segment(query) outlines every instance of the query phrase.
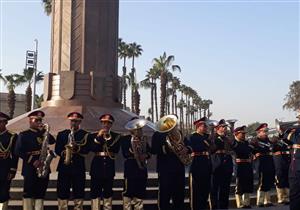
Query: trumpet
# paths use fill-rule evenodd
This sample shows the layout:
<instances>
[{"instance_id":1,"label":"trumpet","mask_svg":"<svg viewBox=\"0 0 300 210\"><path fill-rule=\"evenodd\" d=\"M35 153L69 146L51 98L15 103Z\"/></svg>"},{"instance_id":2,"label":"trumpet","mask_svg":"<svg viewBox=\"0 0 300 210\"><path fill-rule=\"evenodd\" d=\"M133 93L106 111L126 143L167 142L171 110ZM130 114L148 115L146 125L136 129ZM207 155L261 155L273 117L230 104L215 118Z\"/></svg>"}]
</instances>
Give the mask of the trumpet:
<instances>
[{"instance_id":1,"label":"trumpet","mask_svg":"<svg viewBox=\"0 0 300 210\"><path fill-rule=\"evenodd\" d=\"M108 141L111 140L112 136L111 135L110 128L109 130L105 129L101 129L98 133L97 137L98 136L102 136L104 140Z\"/></svg>"},{"instance_id":2,"label":"trumpet","mask_svg":"<svg viewBox=\"0 0 300 210\"><path fill-rule=\"evenodd\" d=\"M282 133L288 130L289 129L291 129L299 127L299 122L297 121L292 121L286 122L280 121L277 119L275 119L275 127L276 129L279 133L283 132Z\"/></svg>"}]
</instances>

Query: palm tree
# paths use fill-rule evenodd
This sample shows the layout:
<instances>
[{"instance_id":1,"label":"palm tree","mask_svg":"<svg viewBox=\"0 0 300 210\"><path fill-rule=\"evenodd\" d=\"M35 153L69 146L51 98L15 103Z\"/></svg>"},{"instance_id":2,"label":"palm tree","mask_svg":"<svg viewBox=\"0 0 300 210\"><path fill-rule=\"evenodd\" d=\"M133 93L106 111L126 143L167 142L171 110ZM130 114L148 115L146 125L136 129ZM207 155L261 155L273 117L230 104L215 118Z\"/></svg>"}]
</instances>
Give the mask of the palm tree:
<instances>
[{"instance_id":1,"label":"palm tree","mask_svg":"<svg viewBox=\"0 0 300 210\"><path fill-rule=\"evenodd\" d=\"M209 117L210 117L210 105L212 104L212 100L203 100L203 107L202 107L204 110L204 116Z\"/></svg>"},{"instance_id":2,"label":"palm tree","mask_svg":"<svg viewBox=\"0 0 300 210\"><path fill-rule=\"evenodd\" d=\"M177 106L179 109L179 111L180 115L179 113L180 124L180 128L183 132L184 128L184 112L185 102L182 98L178 103Z\"/></svg>"},{"instance_id":3,"label":"palm tree","mask_svg":"<svg viewBox=\"0 0 300 210\"><path fill-rule=\"evenodd\" d=\"M167 79L167 73L170 72L170 67L172 71L177 71L175 70L181 71L180 67L177 65L172 65L173 62L175 58L173 55L167 56L167 55L164 51L163 55L158 58L155 58L153 59L154 65L160 73L161 86L161 90L160 113L160 117L163 117L165 114L165 109L166 99L167 93L166 95Z\"/></svg>"},{"instance_id":4,"label":"palm tree","mask_svg":"<svg viewBox=\"0 0 300 210\"><path fill-rule=\"evenodd\" d=\"M136 72L134 64L135 58L139 57L142 53L143 49L142 51L141 45L138 44L134 42L129 44L128 55L129 58L132 58L132 62L131 75L130 77L133 77L135 81L136 76ZM134 101L135 87L133 86L131 86L131 109L134 110Z\"/></svg>"},{"instance_id":5,"label":"palm tree","mask_svg":"<svg viewBox=\"0 0 300 210\"><path fill-rule=\"evenodd\" d=\"M134 102L135 112L134 110L135 114L137 114L139 117L140 113L140 97L139 88L139 84L137 83L134 88Z\"/></svg>"},{"instance_id":6,"label":"palm tree","mask_svg":"<svg viewBox=\"0 0 300 210\"><path fill-rule=\"evenodd\" d=\"M153 110L150 108L148 108L148 115L147 120L152 121L153 123L153 118L149 117L151 116L155 116L153 114Z\"/></svg>"},{"instance_id":7,"label":"palm tree","mask_svg":"<svg viewBox=\"0 0 300 210\"><path fill-rule=\"evenodd\" d=\"M173 91L172 94L172 113L175 113L177 116L177 95L176 93L178 89L179 91L180 87L180 79L177 77L173 77L172 81L171 82L171 86Z\"/></svg>"},{"instance_id":8,"label":"palm tree","mask_svg":"<svg viewBox=\"0 0 300 210\"><path fill-rule=\"evenodd\" d=\"M43 5L44 7L44 11L48 17L52 12L52 0L42 0Z\"/></svg>"},{"instance_id":9,"label":"palm tree","mask_svg":"<svg viewBox=\"0 0 300 210\"><path fill-rule=\"evenodd\" d=\"M31 110L32 95L32 91L31 84L33 83L34 75L34 70L33 68L23 69L23 75L19 75L20 79L22 80L22 84L25 83L27 84L26 92L25 93L26 97L25 106L25 111L28 112ZM42 72L38 72L37 71L36 78L35 82L37 83L43 80L44 78L44 76Z\"/></svg>"},{"instance_id":10,"label":"palm tree","mask_svg":"<svg viewBox=\"0 0 300 210\"><path fill-rule=\"evenodd\" d=\"M151 110L151 119L153 122L154 118L154 111L153 113L154 107L154 85L152 81L153 81L153 80L147 72L146 78L144 80L140 82L140 86L146 89L149 89L150 87L151 93L150 92L151 98L151 106L148 110L148 114L150 113L149 110Z\"/></svg>"},{"instance_id":11,"label":"palm tree","mask_svg":"<svg viewBox=\"0 0 300 210\"><path fill-rule=\"evenodd\" d=\"M126 91L128 86L126 80L127 71L126 66L126 59L128 58L129 54L129 45L122 41L122 38L119 38L118 53L119 58L122 59L123 59L122 76L122 82L123 100L123 109L126 109Z\"/></svg>"},{"instance_id":12,"label":"palm tree","mask_svg":"<svg viewBox=\"0 0 300 210\"><path fill-rule=\"evenodd\" d=\"M140 110L139 106L140 108L140 95L138 90L139 88L139 84L136 80L135 77L134 77L132 72L130 72L128 76L129 80L129 84L131 87L133 91L132 99L132 104L131 111L137 114L138 116L140 111Z\"/></svg>"},{"instance_id":13,"label":"palm tree","mask_svg":"<svg viewBox=\"0 0 300 210\"><path fill-rule=\"evenodd\" d=\"M21 84L22 82L22 78L21 80L20 75L14 74L9 74L11 75L2 76L1 74L1 80L3 80L7 87L8 91L7 99L8 101L8 113L11 119L12 117L13 119L14 114L16 98L16 95L14 91L15 87Z\"/></svg>"},{"instance_id":14,"label":"palm tree","mask_svg":"<svg viewBox=\"0 0 300 210\"><path fill-rule=\"evenodd\" d=\"M35 95L35 103L38 108L40 108L42 104L43 100L43 95L42 93L39 97L39 95Z\"/></svg>"},{"instance_id":15,"label":"palm tree","mask_svg":"<svg viewBox=\"0 0 300 210\"><path fill-rule=\"evenodd\" d=\"M154 96L153 96L155 112L156 121L158 121L158 108L157 91L157 79L159 79L160 74L158 70L154 65L148 72L147 70L147 74L150 79L151 77L151 82L153 86L153 91ZM153 108L153 112L154 114L154 110ZM154 121L154 118L153 119Z\"/></svg>"}]
</instances>

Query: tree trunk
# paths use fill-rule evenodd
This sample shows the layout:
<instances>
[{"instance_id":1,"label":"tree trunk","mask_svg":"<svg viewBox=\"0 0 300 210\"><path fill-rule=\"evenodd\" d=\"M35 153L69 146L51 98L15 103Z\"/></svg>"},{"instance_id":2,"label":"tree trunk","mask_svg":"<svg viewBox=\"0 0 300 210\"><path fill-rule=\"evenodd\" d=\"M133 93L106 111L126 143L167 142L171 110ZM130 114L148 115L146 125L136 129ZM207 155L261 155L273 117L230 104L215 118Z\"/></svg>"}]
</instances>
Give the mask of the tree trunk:
<instances>
[{"instance_id":1,"label":"tree trunk","mask_svg":"<svg viewBox=\"0 0 300 210\"><path fill-rule=\"evenodd\" d=\"M157 85L155 81L154 85L155 84L154 94L155 98L154 96L155 104L155 109L156 121L158 121L158 115L159 117L158 112L158 105L157 96L158 98L157 93Z\"/></svg>"},{"instance_id":2,"label":"tree trunk","mask_svg":"<svg viewBox=\"0 0 300 210\"><path fill-rule=\"evenodd\" d=\"M14 90L10 90L7 96L8 98L8 113L11 119L12 117L13 119L15 108L16 96Z\"/></svg>"},{"instance_id":3,"label":"tree trunk","mask_svg":"<svg viewBox=\"0 0 300 210\"><path fill-rule=\"evenodd\" d=\"M129 79L133 80L131 82L131 109L133 113L135 109L134 105L134 101L135 87L134 88L135 84L135 69L136 68L132 67L131 72L131 78Z\"/></svg>"},{"instance_id":4,"label":"tree trunk","mask_svg":"<svg viewBox=\"0 0 300 210\"><path fill-rule=\"evenodd\" d=\"M151 85L151 121L154 122L154 89L153 80L152 78Z\"/></svg>"},{"instance_id":5,"label":"tree trunk","mask_svg":"<svg viewBox=\"0 0 300 210\"><path fill-rule=\"evenodd\" d=\"M174 99L174 104L175 114L177 115L178 114L177 111L177 96L175 92Z\"/></svg>"},{"instance_id":6,"label":"tree trunk","mask_svg":"<svg viewBox=\"0 0 300 210\"><path fill-rule=\"evenodd\" d=\"M180 128L183 133L184 128L183 127L183 122L184 124L183 119L183 108L180 108L179 112L180 110Z\"/></svg>"},{"instance_id":7,"label":"tree trunk","mask_svg":"<svg viewBox=\"0 0 300 210\"><path fill-rule=\"evenodd\" d=\"M30 85L28 85L26 89L26 94L25 92L26 98L25 107L25 111L27 112L31 111L31 104L32 94L32 90Z\"/></svg>"},{"instance_id":8,"label":"tree trunk","mask_svg":"<svg viewBox=\"0 0 300 210\"><path fill-rule=\"evenodd\" d=\"M160 105L160 117L163 117L165 115L165 111L166 97L166 88L167 80L166 76L164 72L162 72L160 78L161 76L161 95L160 100L161 98Z\"/></svg>"},{"instance_id":9,"label":"tree trunk","mask_svg":"<svg viewBox=\"0 0 300 210\"><path fill-rule=\"evenodd\" d=\"M126 84L126 74L125 57L124 59L123 74L122 81L123 85L122 83L123 86L122 88L123 90L123 109L126 109L126 89L127 91Z\"/></svg>"},{"instance_id":10,"label":"tree trunk","mask_svg":"<svg viewBox=\"0 0 300 210\"><path fill-rule=\"evenodd\" d=\"M139 92L137 88L136 87L134 92L135 104L135 112L139 117L140 113L140 96Z\"/></svg>"}]
</instances>

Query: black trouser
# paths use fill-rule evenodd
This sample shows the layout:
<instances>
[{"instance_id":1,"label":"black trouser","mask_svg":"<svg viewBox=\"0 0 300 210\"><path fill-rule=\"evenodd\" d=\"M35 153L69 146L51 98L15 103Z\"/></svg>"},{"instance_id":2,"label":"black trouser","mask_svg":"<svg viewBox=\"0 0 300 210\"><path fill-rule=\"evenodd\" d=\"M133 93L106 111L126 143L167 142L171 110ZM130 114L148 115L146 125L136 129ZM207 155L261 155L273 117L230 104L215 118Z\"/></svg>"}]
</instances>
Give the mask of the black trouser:
<instances>
[{"instance_id":1,"label":"black trouser","mask_svg":"<svg viewBox=\"0 0 300 210\"><path fill-rule=\"evenodd\" d=\"M236 191L235 193L239 195L243 195L245 193L252 193L253 191L253 171L252 164L250 163L237 163L236 167Z\"/></svg>"},{"instance_id":2,"label":"black trouser","mask_svg":"<svg viewBox=\"0 0 300 210\"><path fill-rule=\"evenodd\" d=\"M0 203L3 203L9 200L10 197L9 194L10 185L11 181L9 180L0 180Z\"/></svg>"},{"instance_id":3,"label":"black trouser","mask_svg":"<svg viewBox=\"0 0 300 210\"><path fill-rule=\"evenodd\" d=\"M168 173L164 172L159 174L159 204L160 210L183 210L184 208L185 183L185 176L184 171L180 172L176 172ZM173 204L171 207L170 201L172 199Z\"/></svg>"},{"instance_id":4,"label":"black trouser","mask_svg":"<svg viewBox=\"0 0 300 210\"><path fill-rule=\"evenodd\" d=\"M191 206L193 210L208 209L209 206L208 199L209 194L211 185L211 170L206 169L208 170L202 168L201 171L194 172L190 174L190 178Z\"/></svg>"},{"instance_id":5,"label":"black trouser","mask_svg":"<svg viewBox=\"0 0 300 210\"><path fill-rule=\"evenodd\" d=\"M289 186L288 179L290 160L290 155L286 155L285 154L281 155L277 155L273 157L274 161L275 170L276 178L276 187L281 188L288 188Z\"/></svg>"},{"instance_id":6,"label":"black trouser","mask_svg":"<svg viewBox=\"0 0 300 210\"><path fill-rule=\"evenodd\" d=\"M129 197L131 198L135 197L141 199L143 199L145 196L147 180L147 178L126 178L125 181L123 196Z\"/></svg>"},{"instance_id":7,"label":"black trouser","mask_svg":"<svg viewBox=\"0 0 300 210\"><path fill-rule=\"evenodd\" d=\"M23 197L26 198L40 199L44 199L47 188L48 187L49 175L45 178L37 178L39 177L35 174L37 173L32 173L29 175L24 176L24 182Z\"/></svg>"},{"instance_id":8,"label":"black trouser","mask_svg":"<svg viewBox=\"0 0 300 210\"><path fill-rule=\"evenodd\" d=\"M113 177L109 178L103 178L91 176L91 197L92 199L101 198L108 198L112 197L113 193L113 189L112 191L113 186L113 182L114 178Z\"/></svg>"},{"instance_id":9,"label":"black trouser","mask_svg":"<svg viewBox=\"0 0 300 210\"><path fill-rule=\"evenodd\" d=\"M264 156L260 156L258 160L258 166L259 182L259 186L258 190L265 192L270 191L270 189L274 186L275 180L275 170L273 158L271 155L262 155Z\"/></svg>"},{"instance_id":10,"label":"black trouser","mask_svg":"<svg viewBox=\"0 0 300 210\"><path fill-rule=\"evenodd\" d=\"M58 172L57 189L58 198L63 200L70 199L71 197L74 199L84 199L85 179L85 172L83 173L77 173L77 174ZM72 187L72 197L70 191L70 190Z\"/></svg>"},{"instance_id":11,"label":"black trouser","mask_svg":"<svg viewBox=\"0 0 300 210\"><path fill-rule=\"evenodd\" d=\"M212 182L211 199L211 203L212 209L228 209L229 200L230 186L232 174L232 169L228 168L227 167L226 165L222 165L214 170L212 177Z\"/></svg>"},{"instance_id":12,"label":"black trouser","mask_svg":"<svg viewBox=\"0 0 300 210\"><path fill-rule=\"evenodd\" d=\"M300 206L300 150L297 150L296 154L293 154L292 160L290 165L289 176L290 195L290 210L299 210Z\"/></svg>"}]
</instances>

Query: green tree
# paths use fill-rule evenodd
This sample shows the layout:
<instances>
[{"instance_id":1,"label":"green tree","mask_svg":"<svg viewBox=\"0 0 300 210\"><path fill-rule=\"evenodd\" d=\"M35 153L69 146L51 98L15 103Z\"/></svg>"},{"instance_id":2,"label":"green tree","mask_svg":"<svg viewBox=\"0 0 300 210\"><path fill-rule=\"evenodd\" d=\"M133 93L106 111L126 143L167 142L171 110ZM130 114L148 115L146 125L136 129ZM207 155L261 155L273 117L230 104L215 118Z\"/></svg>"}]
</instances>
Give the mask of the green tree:
<instances>
[{"instance_id":1,"label":"green tree","mask_svg":"<svg viewBox=\"0 0 300 210\"><path fill-rule=\"evenodd\" d=\"M185 102L183 98L181 98L177 105L177 106L179 110L180 127L181 130L184 131L184 107L186 106Z\"/></svg>"},{"instance_id":2,"label":"green tree","mask_svg":"<svg viewBox=\"0 0 300 210\"><path fill-rule=\"evenodd\" d=\"M172 113L175 113L177 116L177 90L181 89L180 88L180 79L178 77L174 76L171 82L172 94Z\"/></svg>"},{"instance_id":3,"label":"green tree","mask_svg":"<svg viewBox=\"0 0 300 210\"><path fill-rule=\"evenodd\" d=\"M262 123L256 122L249 124L246 129L247 135L247 136L251 137L249 136L254 137L256 136L256 132L255 129Z\"/></svg>"},{"instance_id":4,"label":"green tree","mask_svg":"<svg viewBox=\"0 0 300 210\"><path fill-rule=\"evenodd\" d=\"M43 8L44 6L44 11L48 17L52 12L52 0L42 0Z\"/></svg>"},{"instance_id":5,"label":"green tree","mask_svg":"<svg viewBox=\"0 0 300 210\"><path fill-rule=\"evenodd\" d=\"M21 84L22 82L22 78L17 74L9 74L11 75L2 76L1 74L1 80L3 80L7 88L8 92L7 98L8 104L8 115L12 118L13 118L15 109L16 97L15 90L14 92L15 87Z\"/></svg>"},{"instance_id":6,"label":"green tree","mask_svg":"<svg viewBox=\"0 0 300 210\"><path fill-rule=\"evenodd\" d=\"M174 71L178 70L180 73L181 69L178 65L172 65L173 61L174 63L175 58L173 55L167 56L166 52L164 52L163 55L158 58L154 58L153 60L155 68L159 71L160 75L161 87L160 86L161 94L160 100L161 98L160 105L160 117L162 117L165 115L166 95L167 97L166 89L168 80L167 79L167 75L170 70Z\"/></svg>"},{"instance_id":7,"label":"green tree","mask_svg":"<svg viewBox=\"0 0 300 210\"><path fill-rule=\"evenodd\" d=\"M132 64L130 76L131 77L135 78L134 79L135 81L136 77L135 60L135 58L139 57L142 53L143 49L142 51L141 45L138 44L134 42L129 44L128 55L128 57L132 59ZM133 86L131 86L131 110L135 110L134 104L135 104L134 100L135 92L135 87ZM130 83L133 84L135 83Z\"/></svg>"},{"instance_id":8,"label":"green tree","mask_svg":"<svg viewBox=\"0 0 300 210\"><path fill-rule=\"evenodd\" d=\"M284 105L283 104L283 109L286 109L295 111L299 111L300 107L300 81L298 80L296 81L292 81L294 82L290 85L288 94L285 97L285 101L286 101Z\"/></svg>"},{"instance_id":9,"label":"green tree","mask_svg":"<svg viewBox=\"0 0 300 210\"><path fill-rule=\"evenodd\" d=\"M28 112L31 110L32 94L32 90L31 86L33 82L34 76L34 69L32 68L28 68L30 69L24 69L23 71L23 75L19 75L19 77L21 81L22 84L27 84L26 92L25 93L26 97L25 106L25 111ZM44 76L42 72L37 72L36 77L36 83L37 83L41 82L44 78Z\"/></svg>"},{"instance_id":10,"label":"green tree","mask_svg":"<svg viewBox=\"0 0 300 210\"><path fill-rule=\"evenodd\" d=\"M153 122L154 118L154 111L153 113L154 107L154 88L153 79L149 76L151 75L147 74L145 79L144 80L140 82L140 86L146 89L150 89L151 91L150 96L151 94L151 107L148 109L148 114L151 114L151 119ZM150 113L149 111L150 109L151 111Z\"/></svg>"},{"instance_id":11,"label":"green tree","mask_svg":"<svg viewBox=\"0 0 300 210\"><path fill-rule=\"evenodd\" d=\"M127 99L126 96L126 92L128 87L127 78L128 80L127 73L126 60L129 56L129 45L123 41L122 42L122 38L119 38L118 51L118 55L120 59L123 59L122 76L122 80L123 104L123 109L126 109L127 105L126 104Z\"/></svg>"},{"instance_id":12,"label":"green tree","mask_svg":"<svg viewBox=\"0 0 300 210\"><path fill-rule=\"evenodd\" d=\"M43 95L42 93L39 97L39 95L35 95L35 103L38 109L39 108L40 108L42 104L43 100Z\"/></svg>"}]
</instances>

